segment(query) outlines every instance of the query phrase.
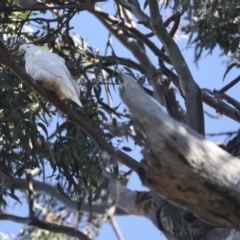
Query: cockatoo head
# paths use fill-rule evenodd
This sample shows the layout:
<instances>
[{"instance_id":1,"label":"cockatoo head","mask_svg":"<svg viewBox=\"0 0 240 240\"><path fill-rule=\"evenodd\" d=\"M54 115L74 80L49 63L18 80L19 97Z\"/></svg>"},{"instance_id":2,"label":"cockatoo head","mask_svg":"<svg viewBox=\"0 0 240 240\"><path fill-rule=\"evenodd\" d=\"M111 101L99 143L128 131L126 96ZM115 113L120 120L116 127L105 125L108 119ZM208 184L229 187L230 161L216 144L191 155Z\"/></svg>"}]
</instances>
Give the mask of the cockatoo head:
<instances>
[{"instance_id":1,"label":"cockatoo head","mask_svg":"<svg viewBox=\"0 0 240 240\"><path fill-rule=\"evenodd\" d=\"M20 46L19 51L20 55L26 57L26 56L35 52L41 50L38 46L36 46L33 44L24 44Z\"/></svg>"}]
</instances>

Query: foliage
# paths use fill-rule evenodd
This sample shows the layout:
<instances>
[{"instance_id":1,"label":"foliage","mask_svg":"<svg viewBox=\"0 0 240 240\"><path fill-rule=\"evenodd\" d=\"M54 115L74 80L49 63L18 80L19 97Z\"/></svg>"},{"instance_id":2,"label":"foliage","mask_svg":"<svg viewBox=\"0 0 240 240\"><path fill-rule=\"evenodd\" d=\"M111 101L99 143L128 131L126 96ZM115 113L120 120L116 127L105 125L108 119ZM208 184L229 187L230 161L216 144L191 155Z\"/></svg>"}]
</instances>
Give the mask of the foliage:
<instances>
[{"instance_id":1,"label":"foliage","mask_svg":"<svg viewBox=\"0 0 240 240\"><path fill-rule=\"evenodd\" d=\"M57 188L60 193L68 198L79 201L79 210L82 202L87 200L90 206L95 203L106 201L108 194L107 190L108 181L103 179L102 173L107 165L126 185L129 175L121 171L115 159L110 156L105 156L84 131L74 125L56 108L23 83L6 67L1 64L0 71L0 166L1 172L11 177L24 177L27 171L39 168L37 178L43 181L51 181ZM126 65L115 53L113 48L111 54L104 56L92 47L81 37L81 33L71 34L72 20L80 11L76 8L67 8L51 10L31 11L19 9L19 1L0 1L1 9L2 7L0 22L0 37L11 51L15 61L24 67L24 61L17 53L18 45L28 42L32 42L54 52L64 58L73 78L77 80L81 89L81 98L84 108L80 109L75 103L67 101L74 111L88 122L109 143L126 152L133 150L128 145L128 138L131 137L136 145L142 147L146 140L145 137L133 123L130 114L120 108L120 104L112 106L111 101L120 82L115 76L115 71L121 71L133 77L143 87L147 77L130 60ZM163 5L174 13L178 10L184 19L181 31L189 36L189 44L195 45L195 61L199 60L205 48L211 52L218 45L224 54L231 54L231 60L239 62L239 21L240 1L202 1L204 0L192 1L183 0L181 1L166 1ZM78 228L81 224L85 223L85 231L90 237L95 237L104 217L91 213L72 213L50 197L35 194L35 201L40 205L36 213L42 219L47 219L53 222ZM25 227L19 236L27 239L33 236L39 236L43 239L48 239L62 235L42 231L35 227ZM20 197L13 191L14 186L3 188L1 202L3 206L8 204L6 198L10 197L21 202L24 197ZM72 2L56 1L46 1L63 6ZM177 214L168 207L166 216ZM108 77L104 74L103 69L109 73ZM147 7L147 1L141 5ZM52 15L49 19L50 11Z\"/></svg>"},{"instance_id":2,"label":"foliage","mask_svg":"<svg viewBox=\"0 0 240 240\"><path fill-rule=\"evenodd\" d=\"M211 53L215 47L218 45L225 55L226 54L231 53L233 59L239 59L239 53L238 55L240 37L239 36L239 21L240 1L235 0L229 1L220 1L216 0L212 1L197 1L193 1L190 7L187 3L189 1L183 1L180 3L188 7L184 16L186 16L187 24L181 29L188 34L190 34L189 42L195 45L195 59L198 60L201 56L203 49L208 49Z\"/></svg>"},{"instance_id":3,"label":"foliage","mask_svg":"<svg viewBox=\"0 0 240 240\"><path fill-rule=\"evenodd\" d=\"M2 172L10 176L24 177L26 169L40 168L38 178L44 181L50 178L60 192L69 198L77 200L80 202L87 197L90 205L94 201L101 201L105 194L101 191L106 189L106 184L101 184L101 171L107 159L103 159L101 152L92 142L84 132L68 121L56 108L52 106L28 87L19 81L7 68L2 66L0 74L1 82L0 86L1 96L0 100L1 118L0 128L1 140L1 150L0 155ZM105 79L101 73L102 63L102 57L94 50L77 34L70 34L71 20L79 11L64 10L54 13L53 20L49 20L49 13L31 12L27 11L23 12L7 11L2 12L0 36L12 51L14 58L20 65L24 67L24 60L16 54L19 43L32 42L38 45L43 45L64 58L73 78L79 79L82 90L81 100L85 108L79 109L73 102L68 102L73 108L80 115L110 142L118 133L120 129L127 134L131 125L128 119L121 119L119 128L115 116L113 120L113 130L102 123L109 121L111 114L118 117L118 107L112 107L105 103L103 89ZM98 217L93 217L84 219L89 221L96 227L89 227L89 231L96 231L100 223ZM117 83L112 77L106 85L108 95ZM13 1L1 1L1 8L12 7L17 3ZM81 67L90 61L98 61L95 67L89 70ZM24 229L20 237L27 237L33 231L38 235L36 228L30 228L29 232ZM14 197L9 188L5 189L4 196ZM43 203L50 200L41 200L40 195L37 200ZM77 217L74 221L81 222L82 218ZM50 140L53 147L48 152ZM45 233L41 232L41 239L45 238ZM125 146L124 150L131 150ZM110 163L116 164L109 159ZM43 215L39 213L44 218L48 217Z\"/></svg>"}]
</instances>

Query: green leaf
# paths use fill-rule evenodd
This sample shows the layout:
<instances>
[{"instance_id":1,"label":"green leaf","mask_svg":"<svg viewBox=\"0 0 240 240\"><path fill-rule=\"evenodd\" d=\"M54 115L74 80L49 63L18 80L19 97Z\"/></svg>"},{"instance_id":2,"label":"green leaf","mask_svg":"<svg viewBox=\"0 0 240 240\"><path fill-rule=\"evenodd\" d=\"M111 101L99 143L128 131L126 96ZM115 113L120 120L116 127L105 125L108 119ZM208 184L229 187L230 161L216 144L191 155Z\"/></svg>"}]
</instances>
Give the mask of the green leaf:
<instances>
[{"instance_id":1,"label":"green leaf","mask_svg":"<svg viewBox=\"0 0 240 240\"><path fill-rule=\"evenodd\" d=\"M218 0L215 0L212 5L211 12L212 10L212 13L215 11L218 5Z\"/></svg>"},{"instance_id":2,"label":"green leaf","mask_svg":"<svg viewBox=\"0 0 240 240\"><path fill-rule=\"evenodd\" d=\"M113 118L112 120L112 124L114 128L117 128L117 122L116 118Z\"/></svg>"},{"instance_id":3,"label":"green leaf","mask_svg":"<svg viewBox=\"0 0 240 240\"><path fill-rule=\"evenodd\" d=\"M148 4L148 0L145 0L143 8L145 10L147 8Z\"/></svg>"},{"instance_id":4,"label":"green leaf","mask_svg":"<svg viewBox=\"0 0 240 240\"><path fill-rule=\"evenodd\" d=\"M135 80L135 76L133 72L130 68L126 67L123 67L127 73L127 75L128 75L134 78Z\"/></svg>"},{"instance_id":5,"label":"green leaf","mask_svg":"<svg viewBox=\"0 0 240 240\"><path fill-rule=\"evenodd\" d=\"M42 50L49 51L49 47L46 45L42 45L44 46L40 46L40 47Z\"/></svg>"},{"instance_id":6,"label":"green leaf","mask_svg":"<svg viewBox=\"0 0 240 240\"><path fill-rule=\"evenodd\" d=\"M100 98L102 89L101 89L100 85L95 85L93 88L95 95L98 101Z\"/></svg>"},{"instance_id":7,"label":"green leaf","mask_svg":"<svg viewBox=\"0 0 240 240\"><path fill-rule=\"evenodd\" d=\"M10 192L12 193L7 194L18 202L21 203L21 202L18 197L13 193L15 192Z\"/></svg>"},{"instance_id":8,"label":"green leaf","mask_svg":"<svg viewBox=\"0 0 240 240\"><path fill-rule=\"evenodd\" d=\"M3 207L6 207L8 205L6 201L5 202L5 198L4 200L1 193L0 204L0 211L3 205Z\"/></svg>"},{"instance_id":9,"label":"green leaf","mask_svg":"<svg viewBox=\"0 0 240 240\"><path fill-rule=\"evenodd\" d=\"M226 70L224 74L223 79L224 80L229 71L235 66L237 66L237 63L233 63L229 65Z\"/></svg>"},{"instance_id":10,"label":"green leaf","mask_svg":"<svg viewBox=\"0 0 240 240\"><path fill-rule=\"evenodd\" d=\"M236 39L235 37L231 43L230 48L230 49L233 54L238 48L239 46L240 37L236 37Z\"/></svg>"},{"instance_id":11,"label":"green leaf","mask_svg":"<svg viewBox=\"0 0 240 240\"><path fill-rule=\"evenodd\" d=\"M21 14L21 18L24 20L27 19L30 15L28 12L24 12Z\"/></svg>"},{"instance_id":12,"label":"green leaf","mask_svg":"<svg viewBox=\"0 0 240 240\"><path fill-rule=\"evenodd\" d=\"M73 155L76 159L80 159L79 153L78 150L78 146L74 145L72 147L72 151Z\"/></svg>"},{"instance_id":13,"label":"green leaf","mask_svg":"<svg viewBox=\"0 0 240 240\"><path fill-rule=\"evenodd\" d=\"M13 136L13 140L16 141L18 140L21 129L21 127L22 126L18 125L14 127Z\"/></svg>"},{"instance_id":14,"label":"green leaf","mask_svg":"<svg viewBox=\"0 0 240 240\"><path fill-rule=\"evenodd\" d=\"M137 83L142 86L145 82L146 78L145 80L145 76L141 76L138 80Z\"/></svg>"},{"instance_id":15,"label":"green leaf","mask_svg":"<svg viewBox=\"0 0 240 240\"><path fill-rule=\"evenodd\" d=\"M115 61L116 59L116 55L112 55L104 57L104 61L106 62L110 62L110 63Z\"/></svg>"},{"instance_id":16,"label":"green leaf","mask_svg":"<svg viewBox=\"0 0 240 240\"><path fill-rule=\"evenodd\" d=\"M64 196L70 200L71 200L69 197L64 191L60 183L58 182L56 186L58 191Z\"/></svg>"},{"instance_id":17,"label":"green leaf","mask_svg":"<svg viewBox=\"0 0 240 240\"><path fill-rule=\"evenodd\" d=\"M203 49L201 45L202 44L197 44L195 48L195 60L196 62L200 59Z\"/></svg>"},{"instance_id":18,"label":"green leaf","mask_svg":"<svg viewBox=\"0 0 240 240\"><path fill-rule=\"evenodd\" d=\"M107 121L108 120L104 112L99 110L97 112L99 116L100 114L101 118L99 117L100 120L104 120Z\"/></svg>"},{"instance_id":19,"label":"green leaf","mask_svg":"<svg viewBox=\"0 0 240 240\"><path fill-rule=\"evenodd\" d=\"M109 182L110 181L106 180L100 184L94 192L95 195L93 199L94 201L98 199L100 197L102 190L103 190L107 189Z\"/></svg>"},{"instance_id":20,"label":"green leaf","mask_svg":"<svg viewBox=\"0 0 240 240\"><path fill-rule=\"evenodd\" d=\"M15 171L14 176L19 176L19 177L23 175L25 167L23 165L22 167L18 168L16 172Z\"/></svg>"},{"instance_id":21,"label":"green leaf","mask_svg":"<svg viewBox=\"0 0 240 240\"><path fill-rule=\"evenodd\" d=\"M129 152L133 151L132 150L131 148L124 146L123 148L122 146L122 150Z\"/></svg>"},{"instance_id":22,"label":"green leaf","mask_svg":"<svg viewBox=\"0 0 240 240\"><path fill-rule=\"evenodd\" d=\"M98 103L102 106L104 110L109 111L112 113L113 113L120 118L122 117L116 112L114 108L109 107L109 105L99 100Z\"/></svg>"},{"instance_id":23,"label":"green leaf","mask_svg":"<svg viewBox=\"0 0 240 240\"><path fill-rule=\"evenodd\" d=\"M94 73L97 80L99 76L99 74L100 74L102 69L103 59L102 57L99 57L99 61L95 68L94 69Z\"/></svg>"},{"instance_id":24,"label":"green leaf","mask_svg":"<svg viewBox=\"0 0 240 240\"><path fill-rule=\"evenodd\" d=\"M45 132L45 133L48 138L48 133L47 129L44 124L39 122L39 123L36 124Z\"/></svg>"},{"instance_id":25,"label":"green leaf","mask_svg":"<svg viewBox=\"0 0 240 240\"><path fill-rule=\"evenodd\" d=\"M12 89L13 87L6 81L0 81L0 89Z\"/></svg>"}]
</instances>

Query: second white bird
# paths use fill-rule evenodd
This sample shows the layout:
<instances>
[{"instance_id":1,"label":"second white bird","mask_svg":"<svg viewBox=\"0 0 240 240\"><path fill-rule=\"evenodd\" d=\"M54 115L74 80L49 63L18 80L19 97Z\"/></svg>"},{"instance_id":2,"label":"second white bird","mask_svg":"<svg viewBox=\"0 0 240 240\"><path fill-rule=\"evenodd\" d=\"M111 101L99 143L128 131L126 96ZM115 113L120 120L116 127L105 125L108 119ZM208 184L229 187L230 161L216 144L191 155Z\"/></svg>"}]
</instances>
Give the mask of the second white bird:
<instances>
[{"instance_id":1,"label":"second white bird","mask_svg":"<svg viewBox=\"0 0 240 240\"><path fill-rule=\"evenodd\" d=\"M27 73L36 80L39 80L42 84L42 86L48 90L55 92L58 97L63 98L70 99L75 102L81 107L83 107L79 99L80 93L80 88L72 78L70 73L67 68L65 64L65 60L61 57L53 53L40 49L39 47L32 44L24 44L20 46L19 51L21 55L24 55L25 61L25 68Z\"/></svg>"}]
</instances>

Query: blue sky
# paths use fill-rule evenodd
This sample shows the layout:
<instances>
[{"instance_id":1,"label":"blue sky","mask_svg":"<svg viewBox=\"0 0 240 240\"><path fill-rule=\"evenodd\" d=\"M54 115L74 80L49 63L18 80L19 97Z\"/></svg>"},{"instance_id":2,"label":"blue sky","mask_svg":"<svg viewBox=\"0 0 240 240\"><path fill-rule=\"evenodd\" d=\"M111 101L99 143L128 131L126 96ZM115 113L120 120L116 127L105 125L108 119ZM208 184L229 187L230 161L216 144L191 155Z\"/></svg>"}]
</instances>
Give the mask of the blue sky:
<instances>
[{"instance_id":1,"label":"blue sky","mask_svg":"<svg viewBox=\"0 0 240 240\"><path fill-rule=\"evenodd\" d=\"M207 52L203 54L202 58L198 61L198 69L194 61L194 51L193 47L186 48L187 40L183 40L178 41L178 44L195 80L201 88L207 88L211 90L215 89L219 89L238 75L237 70L235 69L231 70L223 82L223 76L226 69L226 58L220 56L220 50L216 49L212 55L207 55ZM71 31L80 35L92 46L100 50L101 54L104 54L108 33L98 21L97 19L87 12L82 12L74 18L72 22L74 29ZM143 217L130 216L128 217L115 217L123 234L125 240L132 240L136 239L140 240L151 239L165 239L161 232L148 220ZM206 133L211 133L238 130L239 124L228 118L223 116L219 119L213 119L205 115L205 119ZM108 223L104 223L101 229L97 240L113 240L117 239L111 227ZM2 221L0 225L0 232L9 233L17 233L21 225L5 221ZM112 44L116 54L119 56L133 58L132 54L121 45L117 40L113 38ZM133 174L128 186L130 189L140 191L145 190L136 174ZM27 209L24 205L20 210L19 205L11 209L11 212L19 215L26 216L27 212ZM238 100L239 100L239 85L237 85L227 93ZM134 151L129 154L137 160L141 160L141 150L133 145ZM204 109L213 114L213 115L217 115L216 111L208 106L204 105ZM224 140L224 136L216 137L210 139L217 142ZM106 9L110 9L113 3L101 4ZM154 55L150 54L152 60L158 67L157 59ZM116 94L114 99L116 104L120 100L119 96ZM156 39L155 43L160 47L161 46ZM14 203L11 199L10 203Z\"/></svg>"}]
</instances>

